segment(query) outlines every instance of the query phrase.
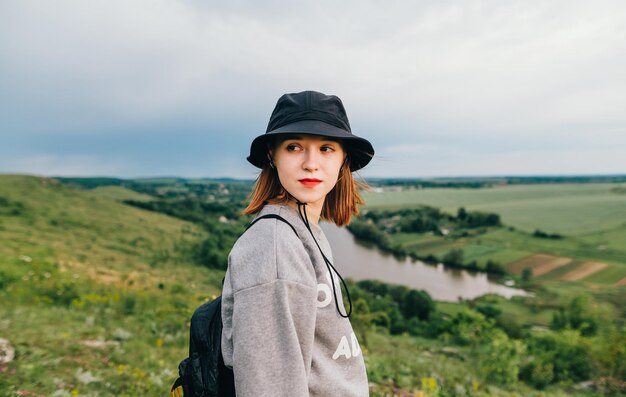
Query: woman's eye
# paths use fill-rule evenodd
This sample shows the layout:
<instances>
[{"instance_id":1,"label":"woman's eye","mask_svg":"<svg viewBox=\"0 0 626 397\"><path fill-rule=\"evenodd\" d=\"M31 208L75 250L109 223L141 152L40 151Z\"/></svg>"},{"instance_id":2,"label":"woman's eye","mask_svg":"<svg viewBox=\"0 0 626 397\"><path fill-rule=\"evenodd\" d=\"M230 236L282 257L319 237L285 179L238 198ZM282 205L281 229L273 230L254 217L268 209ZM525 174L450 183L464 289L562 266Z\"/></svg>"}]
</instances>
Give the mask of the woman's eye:
<instances>
[{"instance_id":1,"label":"woman's eye","mask_svg":"<svg viewBox=\"0 0 626 397\"><path fill-rule=\"evenodd\" d=\"M289 144L289 146L288 144L286 148L287 150L287 151L291 152L299 149L299 147L297 145L293 144Z\"/></svg>"},{"instance_id":2,"label":"woman's eye","mask_svg":"<svg viewBox=\"0 0 626 397\"><path fill-rule=\"evenodd\" d=\"M321 148L322 152L330 152L334 151L334 148L329 146L325 146Z\"/></svg>"}]
</instances>

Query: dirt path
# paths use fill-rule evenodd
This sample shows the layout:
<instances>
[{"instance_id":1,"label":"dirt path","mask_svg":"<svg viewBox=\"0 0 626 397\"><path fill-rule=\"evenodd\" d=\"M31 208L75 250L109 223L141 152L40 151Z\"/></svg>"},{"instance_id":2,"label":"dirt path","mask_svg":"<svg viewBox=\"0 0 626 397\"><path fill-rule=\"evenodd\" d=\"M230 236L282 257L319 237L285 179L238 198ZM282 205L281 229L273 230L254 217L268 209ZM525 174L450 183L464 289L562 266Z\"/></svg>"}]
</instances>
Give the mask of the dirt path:
<instances>
[{"instance_id":1,"label":"dirt path","mask_svg":"<svg viewBox=\"0 0 626 397\"><path fill-rule=\"evenodd\" d=\"M577 281L585 278L609 266L605 263L597 262L585 262L573 270L567 273L561 277L561 280L570 281Z\"/></svg>"}]
</instances>

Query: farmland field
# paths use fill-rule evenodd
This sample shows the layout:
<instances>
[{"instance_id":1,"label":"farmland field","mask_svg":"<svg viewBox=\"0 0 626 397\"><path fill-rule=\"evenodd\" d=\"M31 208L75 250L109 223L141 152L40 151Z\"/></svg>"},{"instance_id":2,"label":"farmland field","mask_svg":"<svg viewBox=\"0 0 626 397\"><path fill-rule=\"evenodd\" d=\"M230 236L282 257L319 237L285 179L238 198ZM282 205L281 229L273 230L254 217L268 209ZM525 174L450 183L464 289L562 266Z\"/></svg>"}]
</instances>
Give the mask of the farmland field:
<instances>
[{"instance_id":1,"label":"farmland field","mask_svg":"<svg viewBox=\"0 0 626 397\"><path fill-rule=\"evenodd\" d=\"M476 189L464 188L438 188L373 191L365 193L367 209L391 209L412 208L422 205L434 206L454 215L461 206L470 211L480 211L498 214L505 228L490 228L480 235L457 238L409 233L400 233L391 235L394 244L423 256L432 255L440 260L453 249L462 249L465 262L475 261L480 269L490 260L503 264L508 271L519 275L525 267L531 268L536 277L609 286L620 282L626 275L626 197L616 184L583 184L510 185ZM536 230L552 234L559 234L562 238L539 238L530 234Z\"/></svg>"},{"instance_id":2,"label":"farmland field","mask_svg":"<svg viewBox=\"0 0 626 397\"><path fill-rule=\"evenodd\" d=\"M607 267L606 263L596 262L585 262L580 266L561 277L562 280L575 281L585 278Z\"/></svg>"},{"instance_id":3,"label":"farmland field","mask_svg":"<svg viewBox=\"0 0 626 397\"><path fill-rule=\"evenodd\" d=\"M469 210L489 211L500 214L503 223L527 231L532 231L536 229L568 235L582 235L619 228L626 223L626 195L616 192L616 184L549 184L547 185L516 185L477 189L461 188L457 189L447 188L406 190L402 191L366 192L364 196L368 208L406 208L421 204L438 207L447 212L454 213L462 206Z\"/></svg>"},{"instance_id":4,"label":"farmland field","mask_svg":"<svg viewBox=\"0 0 626 397\"><path fill-rule=\"evenodd\" d=\"M517 261L509 265L509 270L520 275L525 268L531 268L534 276L539 276L548 273L570 263L572 259L564 257L558 257L542 254L535 254L518 261Z\"/></svg>"}]
</instances>

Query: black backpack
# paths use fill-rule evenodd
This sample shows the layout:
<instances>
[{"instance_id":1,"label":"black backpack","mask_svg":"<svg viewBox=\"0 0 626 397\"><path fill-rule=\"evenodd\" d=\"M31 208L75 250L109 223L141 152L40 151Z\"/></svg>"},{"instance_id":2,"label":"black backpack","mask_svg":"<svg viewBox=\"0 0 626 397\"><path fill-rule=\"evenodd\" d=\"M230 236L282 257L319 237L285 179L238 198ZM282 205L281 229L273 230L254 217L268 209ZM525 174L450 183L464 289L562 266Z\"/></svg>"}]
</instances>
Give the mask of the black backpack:
<instances>
[{"instance_id":1,"label":"black backpack","mask_svg":"<svg viewBox=\"0 0 626 397\"><path fill-rule=\"evenodd\" d=\"M190 335L189 357L180 362L178 367L179 375L171 389L171 395L175 397L181 396L180 389L182 389L184 397L235 397L235 392L233 371L224 365L221 349L222 322L221 313L221 296L214 300L203 304L195 310L191 318ZM259 220L267 218L277 219L289 225L297 235L295 228L283 218L275 214L268 214L259 217L249 224L246 231Z\"/></svg>"}]
</instances>

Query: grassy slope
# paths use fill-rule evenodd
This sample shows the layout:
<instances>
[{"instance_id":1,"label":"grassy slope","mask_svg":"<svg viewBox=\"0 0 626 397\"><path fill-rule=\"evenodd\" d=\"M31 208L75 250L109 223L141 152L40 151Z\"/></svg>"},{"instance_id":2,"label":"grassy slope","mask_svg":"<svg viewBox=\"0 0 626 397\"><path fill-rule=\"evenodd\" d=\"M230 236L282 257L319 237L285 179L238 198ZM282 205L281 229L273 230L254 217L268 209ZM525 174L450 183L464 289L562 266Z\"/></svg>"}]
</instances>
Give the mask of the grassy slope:
<instances>
[{"instance_id":1,"label":"grassy slope","mask_svg":"<svg viewBox=\"0 0 626 397\"><path fill-rule=\"evenodd\" d=\"M5 175L0 175L0 195L13 202L20 202L24 208L21 216L3 216L0 225L0 239L4 242L0 248L0 255L8 259L26 255L44 261L56 261L61 268L92 276L100 270L118 279L139 272L143 273L138 281L144 288L168 279L162 269L152 269L157 265L177 259L167 257L175 254L177 246L182 246L205 233L194 225L159 214L130 207L110 199L110 191L98 190L84 192L62 185L51 179ZM119 199L123 196L118 191L115 196Z\"/></svg>"},{"instance_id":2,"label":"grassy slope","mask_svg":"<svg viewBox=\"0 0 626 397\"><path fill-rule=\"evenodd\" d=\"M125 200L146 201L150 201L154 199L151 196L139 193L123 187L117 186L100 186L89 191L88 193L99 197L112 199L119 201Z\"/></svg>"},{"instance_id":3,"label":"grassy slope","mask_svg":"<svg viewBox=\"0 0 626 397\"><path fill-rule=\"evenodd\" d=\"M20 215L0 215L0 317L0 337L8 339L16 349L17 357L0 376L0 395L14 395L18 389L48 395L56 391L60 395L100 393L107 395L162 395L174 377L177 364L186 354L188 334L187 322L193 310L203 301L219 292L222 273L190 265L180 250L205 233L194 225L165 216L130 207L111 199L111 190L79 191L46 178L0 175L0 197L9 201L11 208L20 207ZM105 347L89 347L84 344L93 341L105 341ZM117 190L114 195L118 199L133 195Z\"/></svg>"}]
</instances>

